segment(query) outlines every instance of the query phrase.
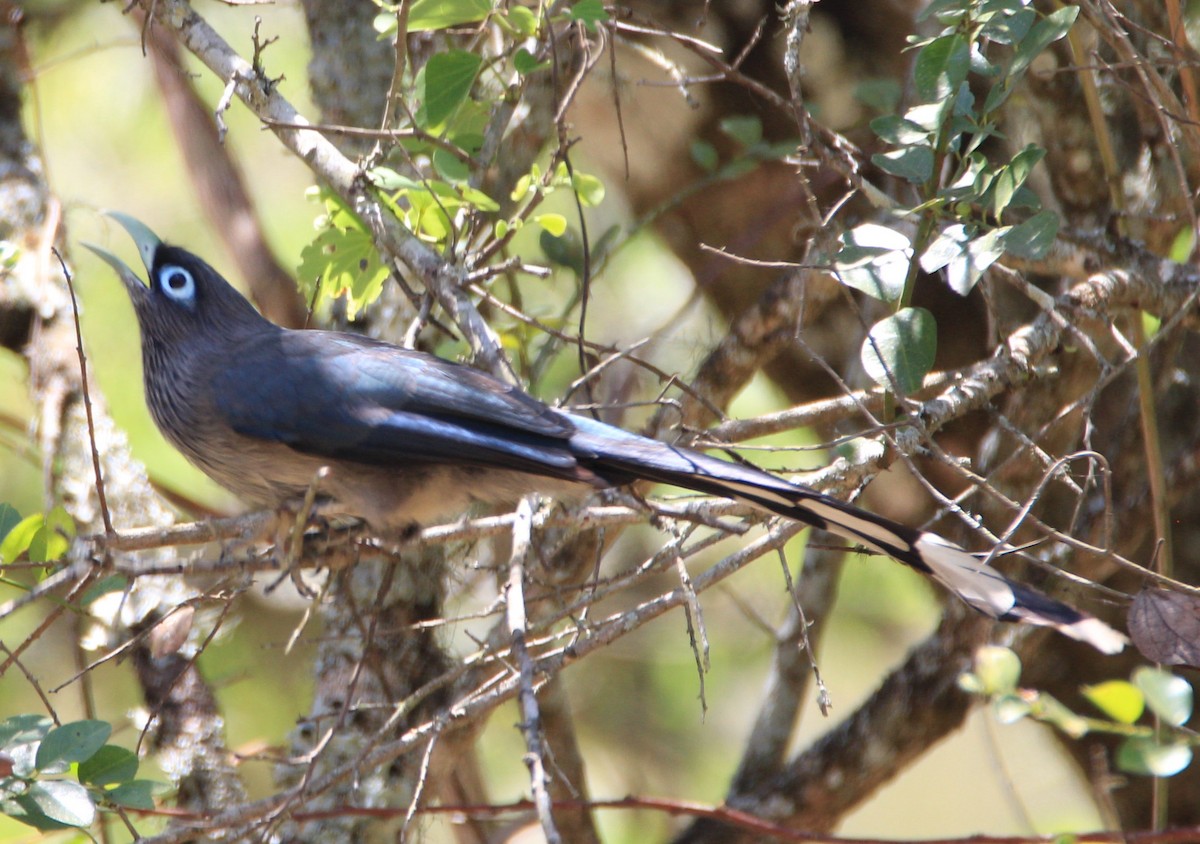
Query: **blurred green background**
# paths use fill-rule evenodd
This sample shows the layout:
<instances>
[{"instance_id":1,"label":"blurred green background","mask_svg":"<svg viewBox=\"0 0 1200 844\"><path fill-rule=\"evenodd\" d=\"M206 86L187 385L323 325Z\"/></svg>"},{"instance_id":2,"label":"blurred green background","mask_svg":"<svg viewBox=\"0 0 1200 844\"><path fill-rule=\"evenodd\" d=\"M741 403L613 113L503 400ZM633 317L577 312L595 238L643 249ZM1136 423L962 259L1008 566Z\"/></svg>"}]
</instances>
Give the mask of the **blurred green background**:
<instances>
[{"instance_id":1,"label":"blurred green background","mask_svg":"<svg viewBox=\"0 0 1200 844\"><path fill-rule=\"evenodd\" d=\"M116 4L76 4L54 25L37 24L37 13L53 5L30 5L33 70L26 106L27 130L41 150L52 189L63 204L71 265L77 276L89 364L107 404L156 482L224 511L238 506L165 444L143 408L137 330L128 301L111 271L77 244L100 243L140 267L123 235L96 212L119 208L146 222L161 235L200 254L240 284L202 215L167 124L137 30ZM681 613L671 614L566 672L584 743L594 797L611 799L633 793L718 804L735 766L765 679L772 642L738 604L752 604L768 621L782 618L787 605L777 562L769 556L702 597L713 657L706 683L708 714L702 717L693 658ZM943 743L848 819L841 834L909 838L1096 828L1100 822L1086 794L1042 727L996 726L987 712L976 712L965 730ZM808 706L800 739L806 742L849 713L936 623L937 604L926 583L881 558L851 561L820 661L834 704L830 721ZM231 747L249 752L279 745L307 705L311 687L308 645L284 655L283 646L299 617L298 610L242 597L228 626L199 661L223 704ZM226 117L231 146L257 203L266 234L284 266L296 267L319 207L304 196L311 174L236 103ZM628 341L651 331L691 296L692 283L656 239L645 235L598 280L589 332L595 339ZM306 40L300 8L288 3L238 8L213 3L200 10L237 49L248 54L253 15L263 17L262 33L281 37L265 54L271 75L284 74L281 90L303 113L313 115L306 94ZM43 508L40 470L23 430L32 410L22 360L0 352L0 407L21 423L0 432L0 497L26 514ZM516 799L529 792L517 713L509 706L494 715L482 747L496 801ZM109 662L94 672L98 716L118 725L114 740L130 748L136 744L137 688L128 665ZM24 660L45 689L56 688L78 671L70 623L62 623L30 649ZM656 359L686 376L721 329L701 307L655 350ZM660 840L674 823L662 815L608 811L599 816L609 842ZM43 711L32 689L17 671L0 678L0 716ZM780 407L782 398L761 380L744 392L730 413L748 416ZM663 536L646 527L623 538L619 552L638 562L661 544ZM40 620L38 606L4 622L4 641L21 642ZM269 764L251 761L242 766L256 797L272 791ZM50 695L63 717L79 717L78 683ZM208 104L216 104L222 86L196 65L197 83ZM0 841L39 839L26 827L0 819ZM603 215L621 216L620 179L611 178ZM440 821L429 821L432 840L447 840ZM469 648L464 627L447 635ZM788 552L793 565L800 557L797 545ZM669 589L670 577L652 585Z\"/></svg>"}]
</instances>

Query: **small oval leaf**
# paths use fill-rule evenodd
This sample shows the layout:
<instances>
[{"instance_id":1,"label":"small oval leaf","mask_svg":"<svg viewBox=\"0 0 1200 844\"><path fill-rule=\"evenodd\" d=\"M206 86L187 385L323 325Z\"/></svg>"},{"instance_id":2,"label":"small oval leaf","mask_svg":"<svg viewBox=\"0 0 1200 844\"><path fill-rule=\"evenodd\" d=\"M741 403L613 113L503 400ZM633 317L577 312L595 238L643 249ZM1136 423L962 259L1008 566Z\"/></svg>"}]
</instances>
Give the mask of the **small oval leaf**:
<instances>
[{"instance_id":1,"label":"small oval leaf","mask_svg":"<svg viewBox=\"0 0 1200 844\"><path fill-rule=\"evenodd\" d=\"M555 237L561 237L565 234L567 226L567 221L563 215L555 213L546 213L534 217L534 221L546 231Z\"/></svg>"},{"instance_id":2,"label":"small oval leaf","mask_svg":"<svg viewBox=\"0 0 1200 844\"><path fill-rule=\"evenodd\" d=\"M44 769L57 763L82 762L90 758L106 743L112 732L111 724L103 721L89 720L83 720L62 725L48 732L39 745L36 757L37 769Z\"/></svg>"},{"instance_id":3,"label":"small oval leaf","mask_svg":"<svg viewBox=\"0 0 1200 844\"><path fill-rule=\"evenodd\" d=\"M978 649L975 655L975 673L979 680L985 693L991 695L1012 693L1017 687L1022 668L1020 659L1015 652L1008 648L997 646L986 646Z\"/></svg>"},{"instance_id":4,"label":"small oval leaf","mask_svg":"<svg viewBox=\"0 0 1200 844\"><path fill-rule=\"evenodd\" d=\"M578 196L582 204L589 207L595 207L603 201L605 194L605 188L603 182L597 177L589 174L576 171L573 175L571 181L572 187Z\"/></svg>"},{"instance_id":5,"label":"small oval leaf","mask_svg":"<svg viewBox=\"0 0 1200 844\"><path fill-rule=\"evenodd\" d=\"M78 777L81 782L102 786L125 782L130 780L136 775L139 765L138 757L131 751L115 745L104 745L93 756L79 764Z\"/></svg>"},{"instance_id":6,"label":"small oval leaf","mask_svg":"<svg viewBox=\"0 0 1200 844\"><path fill-rule=\"evenodd\" d=\"M1006 250L1016 256L1035 260L1044 256L1053 244L1059 229L1059 217L1054 211L1044 210L1008 230L1003 237L1003 245Z\"/></svg>"},{"instance_id":7,"label":"small oval leaf","mask_svg":"<svg viewBox=\"0 0 1200 844\"><path fill-rule=\"evenodd\" d=\"M1173 726L1182 726L1190 719L1193 708L1193 689L1187 681L1168 672L1147 666L1143 666L1136 669L1133 674L1133 682L1145 696L1147 706L1165 722Z\"/></svg>"},{"instance_id":8,"label":"small oval leaf","mask_svg":"<svg viewBox=\"0 0 1200 844\"><path fill-rule=\"evenodd\" d=\"M936 323L932 314L924 308L905 308L873 325L862 347L861 357L864 368L869 376L885 389L893 389L893 378L897 389L906 395L921 388L925 376L933 366L936 349Z\"/></svg>"},{"instance_id":9,"label":"small oval leaf","mask_svg":"<svg viewBox=\"0 0 1200 844\"><path fill-rule=\"evenodd\" d=\"M47 780L34 783L25 795L50 820L73 827L87 827L95 820L96 809L86 788L78 783L64 780Z\"/></svg>"},{"instance_id":10,"label":"small oval leaf","mask_svg":"<svg viewBox=\"0 0 1200 844\"><path fill-rule=\"evenodd\" d=\"M1133 724L1141 717L1145 708L1145 699L1143 693L1134 685L1126 681L1112 680L1089 686L1085 686L1082 690L1085 697L1104 714L1116 721L1126 724Z\"/></svg>"},{"instance_id":11,"label":"small oval leaf","mask_svg":"<svg viewBox=\"0 0 1200 844\"><path fill-rule=\"evenodd\" d=\"M0 543L0 564L12 563L28 550L36 535L44 524L44 516L40 512L26 517L13 525Z\"/></svg>"},{"instance_id":12,"label":"small oval leaf","mask_svg":"<svg viewBox=\"0 0 1200 844\"><path fill-rule=\"evenodd\" d=\"M11 505L7 503L0 503L0 541L2 541L15 526L20 523L21 517L18 511Z\"/></svg>"},{"instance_id":13,"label":"small oval leaf","mask_svg":"<svg viewBox=\"0 0 1200 844\"><path fill-rule=\"evenodd\" d=\"M882 225L867 223L845 232L840 237L842 246L833 260L835 275L843 284L886 302L896 302L902 296L912 256L911 242L903 233Z\"/></svg>"},{"instance_id":14,"label":"small oval leaf","mask_svg":"<svg viewBox=\"0 0 1200 844\"><path fill-rule=\"evenodd\" d=\"M121 784L106 793L107 797L116 804L134 809L151 810L155 808L153 796L154 791L159 788L159 784L146 780L135 780Z\"/></svg>"},{"instance_id":15,"label":"small oval leaf","mask_svg":"<svg viewBox=\"0 0 1200 844\"><path fill-rule=\"evenodd\" d=\"M492 0L415 0L409 10L407 28L410 33L421 31L435 30L484 20L492 10ZM394 14L386 13L394 19Z\"/></svg>"},{"instance_id":16,"label":"small oval leaf","mask_svg":"<svg viewBox=\"0 0 1200 844\"><path fill-rule=\"evenodd\" d=\"M888 174L893 175L915 184L923 183L931 178L934 164L934 154L932 148L923 144L905 146L899 149L872 155L872 163Z\"/></svg>"},{"instance_id":17,"label":"small oval leaf","mask_svg":"<svg viewBox=\"0 0 1200 844\"><path fill-rule=\"evenodd\" d=\"M1157 745L1151 739L1140 737L1131 737L1122 743L1118 748L1115 758L1118 769L1131 773L1162 777L1170 777L1180 772L1190 764L1192 752L1188 746L1179 744Z\"/></svg>"}]
</instances>

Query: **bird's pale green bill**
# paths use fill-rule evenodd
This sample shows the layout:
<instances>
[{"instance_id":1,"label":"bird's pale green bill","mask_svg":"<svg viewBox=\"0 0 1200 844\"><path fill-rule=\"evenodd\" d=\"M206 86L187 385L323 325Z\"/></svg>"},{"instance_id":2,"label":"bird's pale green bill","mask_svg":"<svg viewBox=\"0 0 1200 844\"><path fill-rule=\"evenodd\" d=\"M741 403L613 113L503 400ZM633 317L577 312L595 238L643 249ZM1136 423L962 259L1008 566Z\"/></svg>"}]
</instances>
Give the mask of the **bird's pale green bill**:
<instances>
[{"instance_id":1,"label":"bird's pale green bill","mask_svg":"<svg viewBox=\"0 0 1200 844\"><path fill-rule=\"evenodd\" d=\"M134 241L147 272L152 268L154 253L162 242L149 227L129 215L118 212L104 212L124 228ZM146 289L146 283L131 268L115 255L107 250L94 244L82 244L111 266L125 284L132 289Z\"/></svg>"}]
</instances>

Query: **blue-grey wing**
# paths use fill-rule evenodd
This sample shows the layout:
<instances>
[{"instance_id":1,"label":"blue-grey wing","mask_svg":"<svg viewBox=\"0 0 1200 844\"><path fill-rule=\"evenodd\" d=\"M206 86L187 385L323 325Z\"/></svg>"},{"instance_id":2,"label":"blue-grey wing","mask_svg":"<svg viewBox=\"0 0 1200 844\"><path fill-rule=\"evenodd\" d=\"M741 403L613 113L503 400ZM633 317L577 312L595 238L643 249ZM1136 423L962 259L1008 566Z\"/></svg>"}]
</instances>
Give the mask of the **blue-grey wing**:
<instances>
[{"instance_id":1,"label":"blue-grey wing","mask_svg":"<svg viewBox=\"0 0 1200 844\"><path fill-rule=\"evenodd\" d=\"M448 463L489 466L580 480L594 480L590 472L579 467L568 445L574 428L569 418L514 388L473 369L353 335L328 332L283 332L252 338L228 356L235 362L212 378L216 409L233 429L243 436L280 442L307 454L379 465Z\"/></svg>"}]
</instances>

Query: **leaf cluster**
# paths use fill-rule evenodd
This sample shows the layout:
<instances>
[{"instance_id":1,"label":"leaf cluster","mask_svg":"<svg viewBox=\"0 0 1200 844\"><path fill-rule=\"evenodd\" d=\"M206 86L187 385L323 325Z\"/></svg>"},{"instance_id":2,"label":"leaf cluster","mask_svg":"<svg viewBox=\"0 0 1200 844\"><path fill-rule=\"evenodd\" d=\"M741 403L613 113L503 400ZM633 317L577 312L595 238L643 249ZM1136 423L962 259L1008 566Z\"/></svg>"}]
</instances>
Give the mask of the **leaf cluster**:
<instances>
[{"instance_id":1,"label":"leaf cluster","mask_svg":"<svg viewBox=\"0 0 1200 844\"><path fill-rule=\"evenodd\" d=\"M976 655L974 670L960 675L959 686L968 692L989 698L995 715L1003 723L1014 723L1027 717L1048 724L1076 740L1091 733L1107 733L1123 737L1115 755L1116 766L1130 774L1163 777L1175 776L1187 768L1200 741L1200 735L1185 726L1193 714L1194 694L1191 684L1182 678L1159 668L1141 665L1133 671L1130 680L1112 680L1081 688L1082 695L1106 717L1100 718L1079 714L1048 693L1019 687L1021 659L1009 648L990 646L979 649ZM1158 723L1139 723L1149 715Z\"/></svg>"},{"instance_id":2,"label":"leaf cluster","mask_svg":"<svg viewBox=\"0 0 1200 844\"><path fill-rule=\"evenodd\" d=\"M83 720L56 726L45 715L23 714L0 721L0 813L43 831L89 827L96 819L99 810L117 811L123 808L149 810L154 808L154 793L163 789L159 783L136 778L139 766L137 755L122 747L108 743L112 730L111 723L95 720Z\"/></svg>"},{"instance_id":3,"label":"leaf cluster","mask_svg":"<svg viewBox=\"0 0 1200 844\"><path fill-rule=\"evenodd\" d=\"M884 115L872 121L871 128L888 149L871 157L879 169L912 185L918 198L893 209L889 223L868 222L844 233L832 266L842 282L891 306L893 313L872 327L860 353L865 370L883 388L908 394L919 387L932 367L937 343L936 323L928 310L910 306L917 273L940 274L952 290L966 296L989 268L1006 253L1025 258L1041 258L1053 242L1059 227L1058 215L1045 209L1026 182L1046 151L1030 144L1009 157L995 155L993 140L1003 140L999 112L1038 54L1066 35L1078 15L1077 7L1064 7L1044 16L1024 0L944 0L927 6L921 17L943 24L937 36L912 39L916 101L901 114Z\"/></svg>"}]
</instances>

